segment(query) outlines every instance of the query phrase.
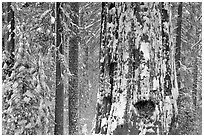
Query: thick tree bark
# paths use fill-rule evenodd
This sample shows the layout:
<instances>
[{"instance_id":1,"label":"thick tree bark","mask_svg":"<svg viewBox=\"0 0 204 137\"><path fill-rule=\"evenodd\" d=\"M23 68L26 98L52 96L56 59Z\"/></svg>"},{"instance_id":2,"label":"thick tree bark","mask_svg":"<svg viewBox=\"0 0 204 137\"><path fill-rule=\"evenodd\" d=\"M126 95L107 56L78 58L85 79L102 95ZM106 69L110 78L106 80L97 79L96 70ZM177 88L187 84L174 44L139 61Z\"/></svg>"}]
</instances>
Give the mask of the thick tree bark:
<instances>
[{"instance_id":1,"label":"thick tree bark","mask_svg":"<svg viewBox=\"0 0 204 137\"><path fill-rule=\"evenodd\" d=\"M177 28L176 43L176 52L175 56L176 68L177 76L178 82L177 80L178 84L178 88L180 91L181 85L180 70L180 64L181 60L180 56L181 52L181 35L182 19L182 2L180 2L178 6L178 13L177 24Z\"/></svg>"},{"instance_id":2,"label":"thick tree bark","mask_svg":"<svg viewBox=\"0 0 204 137\"><path fill-rule=\"evenodd\" d=\"M176 75L177 79L178 91L181 91L181 80L180 73L181 63L180 65L181 61L181 36L182 20L182 2L180 2L178 6L178 11L177 26L176 24L177 28L176 42L175 53L175 64L177 76ZM173 117L175 118L172 118L172 121L170 129L171 134L176 134L177 131L176 126L177 117Z\"/></svg>"},{"instance_id":3,"label":"thick tree bark","mask_svg":"<svg viewBox=\"0 0 204 137\"><path fill-rule=\"evenodd\" d=\"M78 25L79 19L78 21L79 13L79 3L72 3L74 2L70 3L71 11L73 11L73 14L71 14L71 18L73 23L73 25L71 29L74 33L73 34L70 38L69 45L69 69L72 75L69 82L69 120L69 134L71 135L79 133L78 132L78 127L77 129L78 120L77 122L78 116L78 107L79 103L78 96L79 96L78 89L78 34Z\"/></svg>"},{"instance_id":4,"label":"thick tree bark","mask_svg":"<svg viewBox=\"0 0 204 137\"><path fill-rule=\"evenodd\" d=\"M60 8L61 4L60 2L56 2L55 9L55 30L56 36L55 43L57 48L56 55L56 87L55 104L55 129L54 134L57 135L63 135L63 126L64 104L64 91L63 82L61 77L62 71L61 63L60 54L64 54L63 53L62 45L63 46L61 39L62 39L62 28L63 30L61 23L61 12Z\"/></svg>"},{"instance_id":5,"label":"thick tree bark","mask_svg":"<svg viewBox=\"0 0 204 137\"><path fill-rule=\"evenodd\" d=\"M165 134L169 134L169 131L172 120L177 115L177 107L176 100L178 95L178 91L175 68L175 60L172 52L173 50L171 33L170 16L170 7L168 3L130 3L102 3L101 35L100 58L100 86L98 94L96 122L95 127L95 134Z\"/></svg>"}]
</instances>

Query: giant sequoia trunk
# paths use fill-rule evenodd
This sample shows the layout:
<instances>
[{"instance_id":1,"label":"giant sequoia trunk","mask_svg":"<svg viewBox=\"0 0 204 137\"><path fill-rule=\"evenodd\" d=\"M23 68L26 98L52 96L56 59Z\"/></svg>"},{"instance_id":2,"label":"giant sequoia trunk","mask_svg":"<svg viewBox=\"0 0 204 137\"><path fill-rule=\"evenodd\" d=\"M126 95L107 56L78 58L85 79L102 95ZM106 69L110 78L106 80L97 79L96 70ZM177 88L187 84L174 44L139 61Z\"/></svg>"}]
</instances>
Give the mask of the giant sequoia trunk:
<instances>
[{"instance_id":1,"label":"giant sequoia trunk","mask_svg":"<svg viewBox=\"0 0 204 137\"><path fill-rule=\"evenodd\" d=\"M59 2L57 2L55 6L55 30L56 36L55 43L58 50L56 52L56 87L55 104L55 135L63 135L63 124L64 106L64 91L63 82L61 77L62 71L60 55L63 52L62 45L63 47L62 43L61 38L62 40L62 33L61 16L62 18L60 7L61 3Z\"/></svg>"},{"instance_id":2,"label":"giant sequoia trunk","mask_svg":"<svg viewBox=\"0 0 204 137\"><path fill-rule=\"evenodd\" d=\"M79 8L79 3L72 3L74 2L70 3L71 10L72 12L71 17L73 24L71 30L72 28L73 33L71 37L70 36L69 47L69 69L72 75L69 82L69 105L69 134L73 135L78 133L77 123L78 124L77 120L78 118L78 102L79 104L78 97L78 59L78 26Z\"/></svg>"},{"instance_id":3,"label":"giant sequoia trunk","mask_svg":"<svg viewBox=\"0 0 204 137\"><path fill-rule=\"evenodd\" d=\"M177 106L176 101L178 94L178 90L175 70L174 47L172 43L170 18L171 16L169 3L141 3L103 3L102 6L101 42L100 49L100 86L97 97L97 110L95 128L95 134L166 134L170 133L171 126L174 121L177 114Z\"/></svg>"}]
</instances>

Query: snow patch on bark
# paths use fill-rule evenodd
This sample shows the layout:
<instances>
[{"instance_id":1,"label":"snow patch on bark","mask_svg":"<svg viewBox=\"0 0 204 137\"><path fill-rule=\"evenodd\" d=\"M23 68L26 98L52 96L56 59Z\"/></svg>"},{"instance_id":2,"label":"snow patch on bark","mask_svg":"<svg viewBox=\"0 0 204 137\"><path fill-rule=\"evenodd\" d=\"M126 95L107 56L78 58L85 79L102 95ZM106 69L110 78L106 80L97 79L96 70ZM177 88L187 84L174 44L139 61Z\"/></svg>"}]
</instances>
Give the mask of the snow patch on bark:
<instances>
[{"instance_id":1,"label":"snow patch on bark","mask_svg":"<svg viewBox=\"0 0 204 137\"><path fill-rule=\"evenodd\" d=\"M141 120L139 124L139 130L142 131L138 134L141 135L145 135L147 130L145 127L145 124L143 120Z\"/></svg>"},{"instance_id":2,"label":"snow patch on bark","mask_svg":"<svg viewBox=\"0 0 204 137\"><path fill-rule=\"evenodd\" d=\"M122 94L118 94L119 98L118 101L120 102L116 102L112 104L110 116L108 121L109 121L107 133L110 134L112 134L115 129L116 129L118 125L123 125L125 122L124 116L125 114L127 99L126 97L126 93L125 90Z\"/></svg>"},{"instance_id":3,"label":"snow patch on bark","mask_svg":"<svg viewBox=\"0 0 204 137\"><path fill-rule=\"evenodd\" d=\"M159 80L154 77L153 82L153 90L155 90L159 89Z\"/></svg>"},{"instance_id":4,"label":"snow patch on bark","mask_svg":"<svg viewBox=\"0 0 204 137\"><path fill-rule=\"evenodd\" d=\"M105 117L106 118L102 118L101 123L101 127L103 127L107 125L107 118Z\"/></svg>"},{"instance_id":5,"label":"snow patch on bark","mask_svg":"<svg viewBox=\"0 0 204 137\"><path fill-rule=\"evenodd\" d=\"M168 96L166 96L164 102L164 107L163 108L165 121L164 122L164 130L167 134L169 131L169 129L171 121L173 114L173 110L170 97Z\"/></svg>"},{"instance_id":6,"label":"snow patch on bark","mask_svg":"<svg viewBox=\"0 0 204 137\"><path fill-rule=\"evenodd\" d=\"M140 47L142 52L144 53L144 58L145 60L149 60L150 58L150 51L149 47L150 49L149 43L143 42L141 42L141 47Z\"/></svg>"}]
</instances>

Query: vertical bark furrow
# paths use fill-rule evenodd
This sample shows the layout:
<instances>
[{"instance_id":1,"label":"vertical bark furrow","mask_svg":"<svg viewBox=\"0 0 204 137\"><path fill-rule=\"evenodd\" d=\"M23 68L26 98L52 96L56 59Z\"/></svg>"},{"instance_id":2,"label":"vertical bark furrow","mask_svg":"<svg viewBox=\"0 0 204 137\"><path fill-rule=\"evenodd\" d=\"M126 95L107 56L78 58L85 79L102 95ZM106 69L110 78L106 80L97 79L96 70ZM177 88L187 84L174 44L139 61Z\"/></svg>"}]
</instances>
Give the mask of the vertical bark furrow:
<instances>
[{"instance_id":1,"label":"vertical bark furrow","mask_svg":"<svg viewBox=\"0 0 204 137\"><path fill-rule=\"evenodd\" d=\"M105 85L106 69L106 60L107 62L106 52L105 52L107 48L106 47L106 43L107 43L106 39L107 27L107 9L108 3L104 2L102 4L101 21L101 29L100 44L100 48L99 55L100 53L99 66L100 72L99 76L100 82L99 81L100 85L99 90L97 96L98 100L97 101L97 106L96 119L95 130L95 134L99 134L103 133L105 134L106 132L102 129L103 127L102 119L105 117L106 120L105 114L106 112L104 110L106 104L106 100L104 100Z\"/></svg>"},{"instance_id":2,"label":"vertical bark furrow","mask_svg":"<svg viewBox=\"0 0 204 137\"><path fill-rule=\"evenodd\" d=\"M171 76L171 71L169 62L170 50L169 34L170 30L169 25L169 15L168 10L169 10L167 3L162 3L162 42L164 54L164 62L166 70L165 68L164 73L165 73L164 84L164 95L167 96L171 95L171 88L172 88L170 76Z\"/></svg>"}]
</instances>

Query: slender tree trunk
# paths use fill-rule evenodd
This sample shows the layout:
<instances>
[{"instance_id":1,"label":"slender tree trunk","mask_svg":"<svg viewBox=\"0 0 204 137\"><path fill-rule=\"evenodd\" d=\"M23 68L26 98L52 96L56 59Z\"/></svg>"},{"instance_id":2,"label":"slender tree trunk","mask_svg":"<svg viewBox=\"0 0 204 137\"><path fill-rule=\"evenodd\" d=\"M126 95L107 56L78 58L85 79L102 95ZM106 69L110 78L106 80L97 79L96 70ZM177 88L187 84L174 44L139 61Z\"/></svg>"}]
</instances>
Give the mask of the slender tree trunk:
<instances>
[{"instance_id":1,"label":"slender tree trunk","mask_svg":"<svg viewBox=\"0 0 204 137\"><path fill-rule=\"evenodd\" d=\"M78 112L79 112L79 119L81 119L85 116L84 112L87 111L83 108L88 105L83 103L86 103L87 99L85 99L87 95L89 96L89 77L88 67L89 53L89 46L86 41L86 40L83 36L89 35L87 34L89 33L85 30L84 29L87 23L86 22L84 19L86 19L86 16L85 11L83 8L79 13L79 25L82 29L83 28L79 33L80 37L79 46L80 51L78 52L82 54L79 54L81 61L79 59L79 67L80 65L84 66L83 69L78 69L82 71L77 73L81 74L83 75L80 77L79 78L79 82L83 82L79 85L79 102L82 102L78 105L81 106L78 108L80 108ZM84 124L84 122L80 123L80 126L83 126ZM83 6L83 3L80 3L80 7ZM86 133L81 133L84 134ZM84 96L85 94L85 98Z\"/></svg>"},{"instance_id":2,"label":"slender tree trunk","mask_svg":"<svg viewBox=\"0 0 204 137\"><path fill-rule=\"evenodd\" d=\"M98 94L96 119L95 128L95 134L137 134L141 135L148 134L168 134L173 117L175 117L177 113L177 106L176 101L178 94L178 89L176 81L175 60L172 53L173 49L172 43L170 19L170 8L169 3L144 3L132 2L130 3L102 3L101 34L100 59L100 85Z\"/></svg>"},{"instance_id":3,"label":"slender tree trunk","mask_svg":"<svg viewBox=\"0 0 204 137\"><path fill-rule=\"evenodd\" d=\"M11 2L7 2L7 14L8 12L7 18L8 26L10 26L9 29L7 37L7 44L6 49L12 56L14 55L13 51L14 53L15 43L15 39L14 41L15 33L14 34L15 25L14 12L12 8Z\"/></svg>"},{"instance_id":4,"label":"slender tree trunk","mask_svg":"<svg viewBox=\"0 0 204 137\"><path fill-rule=\"evenodd\" d=\"M198 59L196 54L195 56L194 65L193 80L194 81L193 84L193 91L192 95L193 99L193 103L194 105L196 109L197 107L197 91L198 77Z\"/></svg>"},{"instance_id":5,"label":"slender tree trunk","mask_svg":"<svg viewBox=\"0 0 204 137\"><path fill-rule=\"evenodd\" d=\"M198 53L197 49L197 48L193 50L195 50L193 54L194 54L194 59L193 66L194 66L193 73L193 89L192 92L193 90L192 95L193 103L196 110L197 108L197 99L198 85ZM195 43L200 39L196 37L195 39ZM197 33L197 29L196 27L196 31Z\"/></svg>"},{"instance_id":6,"label":"slender tree trunk","mask_svg":"<svg viewBox=\"0 0 204 137\"><path fill-rule=\"evenodd\" d=\"M63 126L64 104L64 99L63 82L61 77L62 71L61 63L60 54L63 54L63 45L61 40L62 38L62 29L63 29L61 25L61 12L60 8L61 4L60 2L56 2L55 7L55 30L56 36L55 43L57 48L56 55L56 87L55 104L55 129L54 134L57 135L63 135Z\"/></svg>"},{"instance_id":7,"label":"slender tree trunk","mask_svg":"<svg viewBox=\"0 0 204 137\"><path fill-rule=\"evenodd\" d=\"M177 29L176 44L176 52L175 56L176 68L177 76L178 82L177 80L178 84L178 88L180 91L181 85L180 70L180 64L181 60L180 56L181 52L181 35L182 19L182 2L180 2L178 6L178 12L177 25Z\"/></svg>"},{"instance_id":8,"label":"slender tree trunk","mask_svg":"<svg viewBox=\"0 0 204 137\"><path fill-rule=\"evenodd\" d=\"M11 76L12 70L11 70L14 65L14 59L15 41L14 37L15 35L14 31L15 27L14 12L14 11L12 8L11 2L7 2L6 4L5 2L6 8L6 18L4 23L2 19L2 24L5 23L6 23L8 30L3 36L2 34L2 55L5 54L7 55L7 58L2 60L2 82L5 83L4 80ZM2 112L5 112L3 111L8 110L11 105L11 103L7 103L11 100L13 94L13 90L4 90L6 91L2 91ZM5 120L6 119L11 118L11 116L4 113L2 113L2 134L13 134L12 129L10 129L10 125L13 124L15 128L15 124L13 122ZM2 9L4 4L2 2Z\"/></svg>"},{"instance_id":9,"label":"slender tree trunk","mask_svg":"<svg viewBox=\"0 0 204 137\"><path fill-rule=\"evenodd\" d=\"M77 134L78 132L77 123L78 125L78 105L79 107L78 92L78 27L79 7L79 3L72 2L70 3L71 11L73 11L73 14L71 14L71 17L73 25L72 28L73 34L70 38L69 45L69 69L72 75L69 82L69 121L69 133L70 135Z\"/></svg>"},{"instance_id":10,"label":"slender tree trunk","mask_svg":"<svg viewBox=\"0 0 204 137\"><path fill-rule=\"evenodd\" d=\"M193 67L194 65L193 78L193 90L192 95L193 103L196 110L197 108L197 96L198 88L197 90L198 86L198 53L197 48L195 48L193 53L194 55L194 61L193 65L194 63ZM197 19L195 16L191 18L193 18L193 20L195 27L195 34L196 34L194 38L194 43L197 43L199 41L198 28L197 23L198 25L197 20ZM195 13L196 13L196 6L194 5L192 5L192 12Z\"/></svg>"},{"instance_id":11,"label":"slender tree trunk","mask_svg":"<svg viewBox=\"0 0 204 137\"><path fill-rule=\"evenodd\" d=\"M6 74L2 77L3 81L6 77L7 76L5 75L10 76L12 71L11 70L12 66L13 68L14 63L14 59L15 43L15 38L14 40L15 35L14 31L15 27L14 10L12 8L11 2L7 2L7 20L8 32L7 30L4 40L3 38L4 42L5 45L1 45L6 47L3 47L3 49L5 48L6 53L7 51L8 58L5 63L7 64L7 68L4 70L3 70L5 73Z\"/></svg>"}]
</instances>

